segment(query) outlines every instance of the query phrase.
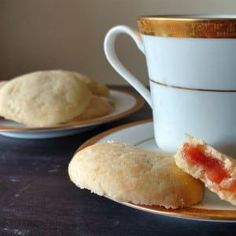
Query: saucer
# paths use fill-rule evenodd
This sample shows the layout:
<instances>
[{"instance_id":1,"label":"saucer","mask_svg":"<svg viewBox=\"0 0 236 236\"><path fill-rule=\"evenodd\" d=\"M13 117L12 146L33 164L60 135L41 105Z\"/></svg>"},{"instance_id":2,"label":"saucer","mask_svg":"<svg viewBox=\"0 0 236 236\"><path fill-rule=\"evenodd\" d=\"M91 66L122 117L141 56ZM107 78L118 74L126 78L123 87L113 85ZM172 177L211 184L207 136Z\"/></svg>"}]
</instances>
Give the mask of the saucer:
<instances>
[{"instance_id":1,"label":"saucer","mask_svg":"<svg viewBox=\"0 0 236 236\"><path fill-rule=\"evenodd\" d=\"M130 92L126 92L115 90L110 90L110 97L114 104L114 110L107 115L100 117L84 121L79 121L71 123L65 124L61 124L56 126L44 128L35 128L27 127L21 124L8 120L4 119L0 119L0 134L8 137L30 139L34 139L51 138L64 136L83 132L96 126L102 124L109 122L114 121L127 116L137 111L143 106L144 102L140 96Z\"/></svg>"},{"instance_id":2,"label":"saucer","mask_svg":"<svg viewBox=\"0 0 236 236\"><path fill-rule=\"evenodd\" d=\"M166 209L161 207L155 206L143 206L125 202L118 202L129 207L148 212L155 214L165 215L165 216L196 220L203 221L226 222L236 222L236 207L222 200L215 194L211 192L206 189L203 201L199 204L192 207L175 210ZM153 123L149 119L144 121L140 121L120 126L102 133L90 139L83 144L80 148L80 150L85 147L91 145L95 143L104 143L110 141L112 141L128 143L135 146L158 152L162 152L158 148L155 143L153 129Z\"/></svg>"}]
</instances>

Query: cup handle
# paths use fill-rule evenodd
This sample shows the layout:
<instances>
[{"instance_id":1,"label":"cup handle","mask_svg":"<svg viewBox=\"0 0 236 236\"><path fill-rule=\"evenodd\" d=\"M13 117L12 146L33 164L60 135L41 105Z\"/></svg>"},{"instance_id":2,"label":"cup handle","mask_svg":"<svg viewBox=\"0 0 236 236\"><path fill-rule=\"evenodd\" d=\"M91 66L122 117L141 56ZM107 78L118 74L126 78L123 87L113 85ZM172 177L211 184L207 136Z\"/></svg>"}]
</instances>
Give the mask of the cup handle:
<instances>
[{"instance_id":1,"label":"cup handle","mask_svg":"<svg viewBox=\"0 0 236 236\"><path fill-rule=\"evenodd\" d=\"M107 59L111 65L116 71L119 74L133 87L134 87L146 101L149 105L151 108L152 106L151 95L149 90L133 75L125 68L118 58L115 51L115 40L118 35L124 33L124 34L128 34L134 41L139 49L139 50L145 54L145 52L142 40L140 34L136 31L127 26L120 25L114 27L109 30L105 37L104 44L104 48L105 54Z\"/></svg>"}]
</instances>

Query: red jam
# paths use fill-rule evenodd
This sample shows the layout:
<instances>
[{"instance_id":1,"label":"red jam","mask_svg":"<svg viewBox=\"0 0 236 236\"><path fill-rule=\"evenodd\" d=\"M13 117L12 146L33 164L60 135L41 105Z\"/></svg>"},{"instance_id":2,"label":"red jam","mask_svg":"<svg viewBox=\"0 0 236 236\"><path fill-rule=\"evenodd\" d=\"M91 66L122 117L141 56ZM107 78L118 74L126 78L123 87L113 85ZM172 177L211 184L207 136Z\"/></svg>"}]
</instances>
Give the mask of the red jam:
<instances>
[{"instance_id":1,"label":"red jam","mask_svg":"<svg viewBox=\"0 0 236 236\"><path fill-rule=\"evenodd\" d=\"M205 172L209 180L210 180L214 183L218 184L223 180L229 176L223 165L222 161L219 160L214 158L208 154L205 153L205 149L203 145L198 145L194 146L187 143L185 143L183 147L183 154L184 158L185 158L192 163L197 165L201 167ZM236 184L229 186L230 190L231 188L236 189Z\"/></svg>"},{"instance_id":2,"label":"red jam","mask_svg":"<svg viewBox=\"0 0 236 236\"><path fill-rule=\"evenodd\" d=\"M232 182L229 186L230 187L224 188L221 189L227 190L232 192L236 192L236 181L235 180L233 181Z\"/></svg>"}]
</instances>

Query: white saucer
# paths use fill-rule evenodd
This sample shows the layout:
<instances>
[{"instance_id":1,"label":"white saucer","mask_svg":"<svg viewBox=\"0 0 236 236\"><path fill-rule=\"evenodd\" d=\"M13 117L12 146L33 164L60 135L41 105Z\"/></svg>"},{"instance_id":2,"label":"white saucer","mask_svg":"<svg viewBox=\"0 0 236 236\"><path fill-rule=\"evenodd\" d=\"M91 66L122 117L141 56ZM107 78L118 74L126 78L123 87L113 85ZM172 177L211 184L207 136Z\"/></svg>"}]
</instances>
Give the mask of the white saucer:
<instances>
[{"instance_id":1,"label":"white saucer","mask_svg":"<svg viewBox=\"0 0 236 236\"><path fill-rule=\"evenodd\" d=\"M236 222L236 208L230 204L220 199L217 195L207 190L206 189L204 198L202 203L190 208L186 208L178 210L169 210L161 207L155 206L144 206L136 205L131 203L121 202L120 203L133 208L157 214L161 214L167 216L188 219L205 221L226 222ZM140 147L151 150L160 151L155 143L153 131L153 125L152 121L148 120L149 121L142 121L131 123L109 130L98 135L92 138L83 144L80 148L81 149L89 145L96 143L104 143L110 141L124 142Z\"/></svg>"},{"instance_id":2,"label":"white saucer","mask_svg":"<svg viewBox=\"0 0 236 236\"><path fill-rule=\"evenodd\" d=\"M111 98L114 103L114 108L113 112L105 116L85 121L75 123L62 124L57 126L45 128L30 128L18 123L4 119L0 119L0 134L5 136L17 138L31 139L35 139L50 138L59 137L83 132L86 130L90 129L95 126L120 119L133 113L140 109L144 103L141 97L135 94L131 93L123 92L115 90L110 90Z\"/></svg>"}]
</instances>

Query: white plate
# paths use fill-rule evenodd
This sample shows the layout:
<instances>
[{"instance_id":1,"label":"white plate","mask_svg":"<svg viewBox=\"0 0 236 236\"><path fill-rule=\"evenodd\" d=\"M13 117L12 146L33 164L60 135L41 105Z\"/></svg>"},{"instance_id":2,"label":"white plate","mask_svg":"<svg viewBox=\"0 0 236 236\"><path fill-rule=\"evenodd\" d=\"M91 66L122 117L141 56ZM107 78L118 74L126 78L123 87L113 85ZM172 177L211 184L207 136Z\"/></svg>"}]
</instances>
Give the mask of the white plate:
<instances>
[{"instance_id":1,"label":"white plate","mask_svg":"<svg viewBox=\"0 0 236 236\"><path fill-rule=\"evenodd\" d=\"M130 207L149 212L159 214L187 219L206 221L227 222L236 222L236 208L230 204L220 199L217 195L207 190L206 189L204 198L202 203L189 208L187 208L176 210L171 210L156 206L144 206L136 205L131 203L121 202L120 203ZM150 120L148 121L142 121L131 123L109 130L98 135L90 139L81 146L80 149L92 144L97 143L104 143L110 141L124 142L140 147L151 150L160 151L155 143L153 131L153 124Z\"/></svg>"},{"instance_id":2,"label":"white plate","mask_svg":"<svg viewBox=\"0 0 236 236\"><path fill-rule=\"evenodd\" d=\"M90 129L95 126L102 124L122 118L131 114L135 112L141 108L144 103L140 96L137 95L130 92L123 92L115 90L110 90L111 98L114 103L114 108L113 112L105 116L85 121L73 123L66 124L62 124L57 126L45 128L30 128L18 123L8 120L0 119L0 134L5 136L17 138L32 139L51 138L64 136L83 132L86 130Z\"/></svg>"}]
</instances>

